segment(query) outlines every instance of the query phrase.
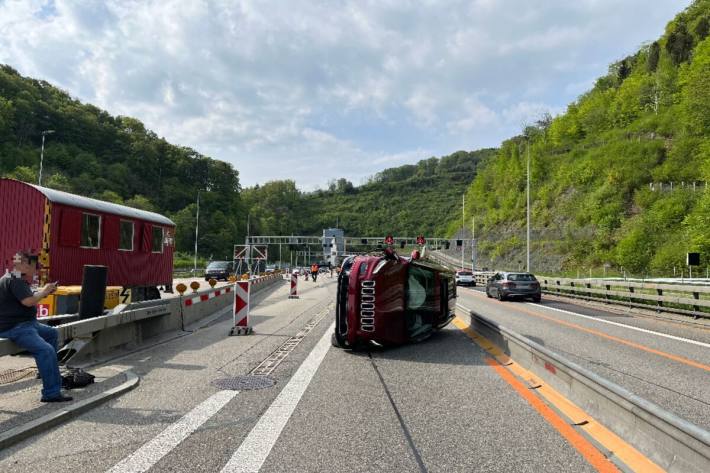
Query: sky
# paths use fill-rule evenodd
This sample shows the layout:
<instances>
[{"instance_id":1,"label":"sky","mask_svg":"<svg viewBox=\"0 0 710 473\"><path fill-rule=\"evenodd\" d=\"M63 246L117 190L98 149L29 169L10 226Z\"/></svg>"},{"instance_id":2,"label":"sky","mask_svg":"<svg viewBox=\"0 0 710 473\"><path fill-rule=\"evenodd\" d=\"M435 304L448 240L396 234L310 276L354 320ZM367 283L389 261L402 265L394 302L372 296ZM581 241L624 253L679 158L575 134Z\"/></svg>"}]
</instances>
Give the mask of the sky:
<instances>
[{"instance_id":1,"label":"sky","mask_svg":"<svg viewBox=\"0 0 710 473\"><path fill-rule=\"evenodd\" d=\"M243 187L278 179L293 179L304 190L326 187L330 180L345 177L357 185L380 170L454 152L497 146L546 112L557 115L606 72L609 64L635 52L641 44L657 39L673 16L690 4L691 0L436 0L281 0L200 1L196 0L108 0L102 1L0 0L0 60L25 75L51 82L83 102L91 103L115 115L134 116L166 140L235 165Z\"/></svg>"}]
</instances>

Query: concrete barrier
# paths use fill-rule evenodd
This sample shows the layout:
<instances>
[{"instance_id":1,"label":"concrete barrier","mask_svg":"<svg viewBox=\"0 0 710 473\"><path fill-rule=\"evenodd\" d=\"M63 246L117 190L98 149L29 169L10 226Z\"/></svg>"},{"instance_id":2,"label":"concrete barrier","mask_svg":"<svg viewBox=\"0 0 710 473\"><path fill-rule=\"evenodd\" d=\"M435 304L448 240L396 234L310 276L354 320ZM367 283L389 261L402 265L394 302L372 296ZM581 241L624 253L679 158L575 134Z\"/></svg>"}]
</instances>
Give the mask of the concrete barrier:
<instances>
[{"instance_id":1,"label":"concrete barrier","mask_svg":"<svg viewBox=\"0 0 710 473\"><path fill-rule=\"evenodd\" d=\"M710 432L686 421L675 415L578 365L534 342L458 304L456 313L470 318L472 328L493 342L517 363L534 373L609 429L618 435L666 471L673 472L710 472Z\"/></svg>"},{"instance_id":2,"label":"concrete barrier","mask_svg":"<svg viewBox=\"0 0 710 473\"><path fill-rule=\"evenodd\" d=\"M58 325L60 347L69 341L73 341L82 358L103 356L117 349L129 349L142 343L148 339L173 331L183 330L186 326L225 308L233 303L233 293L230 285L219 288L212 288L170 299L141 302L127 306L122 312ZM279 283L284 284L283 279L278 275L252 279L252 292L258 293ZM0 338L0 356L18 353L23 351L8 339Z\"/></svg>"}]
</instances>

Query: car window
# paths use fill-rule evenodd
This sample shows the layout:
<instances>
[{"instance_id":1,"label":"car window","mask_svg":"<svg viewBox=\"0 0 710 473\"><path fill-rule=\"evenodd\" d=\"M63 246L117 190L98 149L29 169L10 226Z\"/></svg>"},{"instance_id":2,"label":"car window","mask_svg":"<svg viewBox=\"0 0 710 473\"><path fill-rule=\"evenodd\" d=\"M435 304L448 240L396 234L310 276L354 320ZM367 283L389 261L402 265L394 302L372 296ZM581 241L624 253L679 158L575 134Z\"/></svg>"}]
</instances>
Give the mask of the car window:
<instances>
[{"instance_id":1,"label":"car window","mask_svg":"<svg viewBox=\"0 0 710 473\"><path fill-rule=\"evenodd\" d=\"M524 273L520 274L509 274L507 278L511 281L536 281L535 277L531 274L527 273Z\"/></svg>"},{"instance_id":2,"label":"car window","mask_svg":"<svg viewBox=\"0 0 710 473\"><path fill-rule=\"evenodd\" d=\"M227 269L228 267L228 263L226 262L211 262L207 267L207 269Z\"/></svg>"}]
</instances>

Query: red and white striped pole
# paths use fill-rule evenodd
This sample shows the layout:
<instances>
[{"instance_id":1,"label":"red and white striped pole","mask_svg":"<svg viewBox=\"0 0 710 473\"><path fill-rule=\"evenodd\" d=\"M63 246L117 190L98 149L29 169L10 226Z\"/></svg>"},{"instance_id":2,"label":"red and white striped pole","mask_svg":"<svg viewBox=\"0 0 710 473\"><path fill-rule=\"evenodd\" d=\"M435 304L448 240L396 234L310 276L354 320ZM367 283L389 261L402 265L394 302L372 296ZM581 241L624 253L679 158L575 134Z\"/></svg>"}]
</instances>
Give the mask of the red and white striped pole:
<instances>
[{"instance_id":1,"label":"red and white striped pole","mask_svg":"<svg viewBox=\"0 0 710 473\"><path fill-rule=\"evenodd\" d=\"M297 293L298 277L296 274L291 274L291 279L290 292L289 299L298 299L299 297Z\"/></svg>"},{"instance_id":2,"label":"red and white striped pole","mask_svg":"<svg viewBox=\"0 0 710 473\"><path fill-rule=\"evenodd\" d=\"M249 324L250 281L237 281L235 287L235 292L233 309L234 317L234 327L230 330L230 335L248 335L254 332Z\"/></svg>"}]
</instances>

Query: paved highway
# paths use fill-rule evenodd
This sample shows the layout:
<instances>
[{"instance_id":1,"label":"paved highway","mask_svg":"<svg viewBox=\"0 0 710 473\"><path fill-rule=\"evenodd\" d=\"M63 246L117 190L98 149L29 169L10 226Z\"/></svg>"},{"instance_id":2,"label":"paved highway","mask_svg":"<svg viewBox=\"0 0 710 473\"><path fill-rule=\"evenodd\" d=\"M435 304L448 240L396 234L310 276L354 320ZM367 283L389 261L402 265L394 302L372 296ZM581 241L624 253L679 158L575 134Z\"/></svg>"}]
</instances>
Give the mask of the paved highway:
<instances>
[{"instance_id":1,"label":"paved highway","mask_svg":"<svg viewBox=\"0 0 710 473\"><path fill-rule=\"evenodd\" d=\"M484 316L550 349L676 414L706 429L710 429L710 327L686 324L622 312L612 312L570 303L555 301L544 296L541 304L516 301L501 302L486 297L482 289L459 288L458 302Z\"/></svg>"},{"instance_id":2,"label":"paved highway","mask_svg":"<svg viewBox=\"0 0 710 473\"><path fill-rule=\"evenodd\" d=\"M288 301L285 285L254 306L252 321L258 334L247 337L226 337L230 324L227 313L223 319L196 332L105 364L119 368L130 367L143 378L140 387L87 413L72 422L0 452L0 470L18 472L43 471L267 471L561 471L613 471L613 465L585 439L536 399L532 391L511 377L460 330L452 325L423 343L382 351L352 353L331 347L330 338L333 317L334 281L324 278L317 283L301 284L301 299ZM292 350L270 374L277 384L267 389L231 391L214 386L215 379L246 374L273 356L285 341Z\"/></svg>"},{"instance_id":3,"label":"paved highway","mask_svg":"<svg viewBox=\"0 0 710 473\"><path fill-rule=\"evenodd\" d=\"M490 355L470 340L458 321L423 343L385 350L350 352L331 347L335 281L323 277L316 283L300 283L300 300L288 300L286 284L269 295L255 297L251 320L257 334L246 337L226 337L230 324L228 308L221 319L194 332L103 364L106 368L131 369L143 378L138 388L59 427L0 452L0 470L17 472L50 471L205 471L212 472L263 471L413 471L614 471L616 466L584 436L582 430L563 419L532 390L491 359ZM459 302L702 426L708 428L710 332L698 328L606 312L548 300L540 305L489 300L480 291L460 288ZM243 386L234 391L215 384L215 380L248 374L257 368L276 383L259 391Z\"/></svg>"}]
</instances>

